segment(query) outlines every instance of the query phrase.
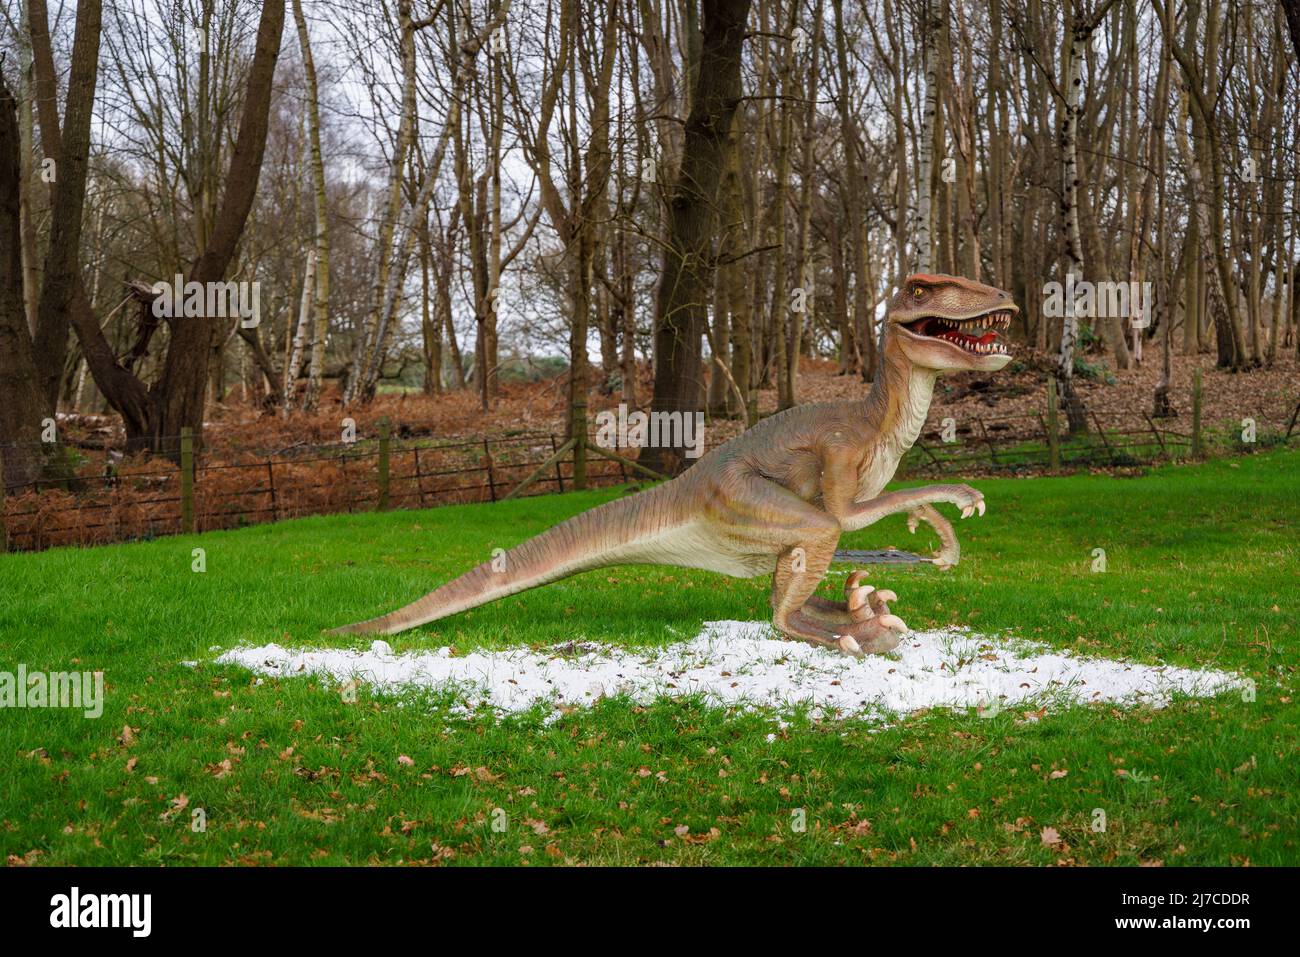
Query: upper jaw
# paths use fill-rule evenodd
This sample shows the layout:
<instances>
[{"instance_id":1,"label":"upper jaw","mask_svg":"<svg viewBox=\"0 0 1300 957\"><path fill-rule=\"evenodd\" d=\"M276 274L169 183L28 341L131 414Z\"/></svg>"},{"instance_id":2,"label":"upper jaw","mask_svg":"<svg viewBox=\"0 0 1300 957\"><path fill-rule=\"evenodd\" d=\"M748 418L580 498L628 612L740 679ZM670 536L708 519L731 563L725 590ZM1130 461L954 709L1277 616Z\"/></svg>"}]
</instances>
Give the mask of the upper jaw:
<instances>
[{"instance_id":1,"label":"upper jaw","mask_svg":"<svg viewBox=\"0 0 1300 957\"><path fill-rule=\"evenodd\" d=\"M895 322L899 330L912 339L944 342L968 356L1009 356L1010 352L1000 334L1009 329L1012 320L1019 310L1015 305L1010 304L961 316L926 315Z\"/></svg>"}]
</instances>

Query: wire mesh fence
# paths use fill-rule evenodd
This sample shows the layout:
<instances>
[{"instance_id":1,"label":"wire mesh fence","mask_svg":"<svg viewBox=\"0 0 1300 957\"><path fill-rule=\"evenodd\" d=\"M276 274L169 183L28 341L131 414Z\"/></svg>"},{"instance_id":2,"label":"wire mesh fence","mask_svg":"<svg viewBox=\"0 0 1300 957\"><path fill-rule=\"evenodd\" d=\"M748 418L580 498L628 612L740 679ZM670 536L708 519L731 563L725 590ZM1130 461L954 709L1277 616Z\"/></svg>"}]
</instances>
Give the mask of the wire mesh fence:
<instances>
[{"instance_id":1,"label":"wire mesh fence","mask_svg":"<svg viewBox=\"0 0 1300 957\"><path fill-rule=\"evenodd\" d=\"M1205 454L1247 454L1276 445L1300 442L1300 426L1293 417L1256 417L1198 428L1190 418L1157 418L1147 413L1127 414L1088 413L1086 430L1071 435L1063 419L1056 425L1056 468L1072 470L1132 468ZM928 430L904 458L903 472L919 476L959 474L1037 474L1053 469L1052 423L1043 414L1030 414L953 421L951 431Z\"/></svg>"},{"instance_id":2,"label":"wire mesh fence","mask_svg":"<svg viewBox=\"0 0 1300 957\"><path fill-rule=\"evenodd\" d=\"M102 465L97 470L44 477L7 489L1 512L10 550L37 550L60 545L90 545L171 535L187 530L187 499L195 531L225 529L311 515L497 501L554 453L563 439L551 433L534 432L450 442L389 438L301 447L272 453L242 452L217 461L195 452L189 493L184 487L185 468L162 459ZM574 484L572 459L567 457L536 480L523 494L532 495L571 490ZM587 486L598 487L627 482L635 477L623 465L591 456L587 463ZM177 437L172 448L179 450L183 437ZM6 446L1 452L12 455L16 447Z\"/></svg>"},{"instance_id":3,"label":"wire mesh fence","mask_svg":"<svg viewBox=\"0 0 1300 957\"><path fill-rule=\"evenodd\" d=\"M71 465L19 486L0 487L0 549L36 550L65 545L94 545L159 537L191 530L226 529L304 516L499 501L562 448L564 438L548 431L447 441L424 438L408 427L401 438L389 436L385 428L378 438L269 451L243 450L218 459L191 448L183 435L166 440L161 450L182 464L164 458L76 461L71 449L4 446L0 455L35 454ZM1243 453L1300 440L1296 416L1244 420L1200 429L1193 420L1138 415L1090 414L1087 431L1071 435L1063 422L1056 423L1056 443L1051 440L1052 424L1044 414L943 419L925 430L903 461L900 476L934 476L1041 473L1055 466L1063 469L1132 467L1199 454ZM523 492L528 496L567 491L574 487L572 453L560 458ZM592 488L624 483L639 478L621 462L587 456L587 486ZM637 449L619 449L620 454L635 460Z\"/></svg>"}]
</instances>

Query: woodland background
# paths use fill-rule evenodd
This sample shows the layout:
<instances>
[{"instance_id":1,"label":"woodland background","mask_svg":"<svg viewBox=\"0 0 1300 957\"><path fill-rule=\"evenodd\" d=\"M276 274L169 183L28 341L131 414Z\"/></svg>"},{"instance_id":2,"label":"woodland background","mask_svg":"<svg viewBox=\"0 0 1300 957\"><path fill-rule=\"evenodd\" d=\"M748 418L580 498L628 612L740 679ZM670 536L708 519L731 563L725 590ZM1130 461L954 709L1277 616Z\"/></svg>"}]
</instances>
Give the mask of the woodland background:
<instances>
[{"instance_id":1,"label":"woodland background","mask_svg":"<svg viewBox=\"0 0 1300 957\"><path fill-rule=\"evenodd\" d=\"M441 396L466 428L493 422L514 382L547 381L571 436L590 429L593 401L657 410L706 410L717 420L751 425L761 413L820 396L807 370L861 384L873 376L882 303L910 271L958 273L1010 290L1023 310L1012 333L1022 362L1056 379L1071 430L1087 430L1087 394L1075 377L1146 364L1144 409L1169 416L1171 375L1183 356L1243 376L1294 375L1300 310L1296 207L1300 206L1300 3L1295 0L1013 0L985 5L952 0L462 0L83 2L0 0L0 457L11 488L58 475L68 466L48 426L74 428L80 414L106 414L123 453L175 457L182 428L204 434L268 416L284 424L361 414L395 390ZM245 329L236 318L156 319L151 285L178 275L197 283L258 282L261 323ZM1065 278L1154 284L1155 306L1142 329L1120 318L1045 315L1045 285ZM678 449L646 449L641 460L669 473L686 465ZM579 445L571 475L582 485L586 458Z\"/></svg>"}]
</instances>

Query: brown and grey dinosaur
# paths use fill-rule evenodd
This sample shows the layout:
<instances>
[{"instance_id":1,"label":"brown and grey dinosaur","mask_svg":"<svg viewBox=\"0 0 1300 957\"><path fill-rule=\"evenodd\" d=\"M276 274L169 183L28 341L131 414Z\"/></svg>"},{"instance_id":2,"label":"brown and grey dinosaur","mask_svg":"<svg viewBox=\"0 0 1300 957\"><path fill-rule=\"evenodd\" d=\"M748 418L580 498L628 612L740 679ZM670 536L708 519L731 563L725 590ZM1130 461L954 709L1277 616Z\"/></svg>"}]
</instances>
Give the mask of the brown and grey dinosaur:
<instances>
[{"instance_id":1,"label":"brown and grey dinosaur","mask_svg":"<svg viewBox=\"0 0 1300 957\"><path fill-rule=\"evenodd\" d=\"M862 571L849 575L844 603L815 596L843 532L861 529L887 516L907 511L912 530L921 519L937 531L943 546L932 561L949 568L960 556L951 525L932 507L939 502L959 506L964 518L985 508L982 494L966 485L935 485L881 494L925 423L937 375L953 370L997 371L1011 359L1001 335L1019 309L1006 292L962 278L942 275L912 275L888 304L879 371L865 399L798 406L770 417L711 452L674 480L580 513L389 614L338 629L334 633L395 633L594 568L630 564L657 564L704 569L738 577L774 574L772 601L774 625L783 635L857 656L894 649L908 629L887 607L897 595L862 584Z\"/></svg>"}]
</instances>

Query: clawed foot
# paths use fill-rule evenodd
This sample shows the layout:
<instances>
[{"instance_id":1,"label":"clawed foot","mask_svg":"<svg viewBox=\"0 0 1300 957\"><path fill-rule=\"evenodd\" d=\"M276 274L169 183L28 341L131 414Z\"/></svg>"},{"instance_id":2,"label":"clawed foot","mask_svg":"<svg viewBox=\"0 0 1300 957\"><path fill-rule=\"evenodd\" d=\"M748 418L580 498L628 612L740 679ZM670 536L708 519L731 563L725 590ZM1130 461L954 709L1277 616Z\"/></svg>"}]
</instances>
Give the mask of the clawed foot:
<instances>
[{"instance_id":1,"label":"clawed foot","mask_svg":"<svg viewBox=\"0 0 1300 957\"><path fill-rule=\"evenodd\" d=\"M909 629L902 619L890 612L888 603L897 600L897 595L890 589L876 589L863 581L867 573L863 571L855 571L849 575L845 583L846 606L851 622L846 633L838 636L837 645L841 651L856 657L886 652L896 647Z\"/></svg>"},{"instance_id":2,"label":"clawed foot","mask_svg":"<svg viewBox=\"0 0 1300 957\"><path fill-rule=\"evenodd\" d=\"M786 636L835 649L855 657L886 652L896 647L908 630L903 620L890 612L888 603L897 600L896 593L887 589L876 589L862 581L867 572L855 571L848 576L845 585L846 602L836 602L814 596L783 625L776 625Z\"/></svg>"}]
</instances>

